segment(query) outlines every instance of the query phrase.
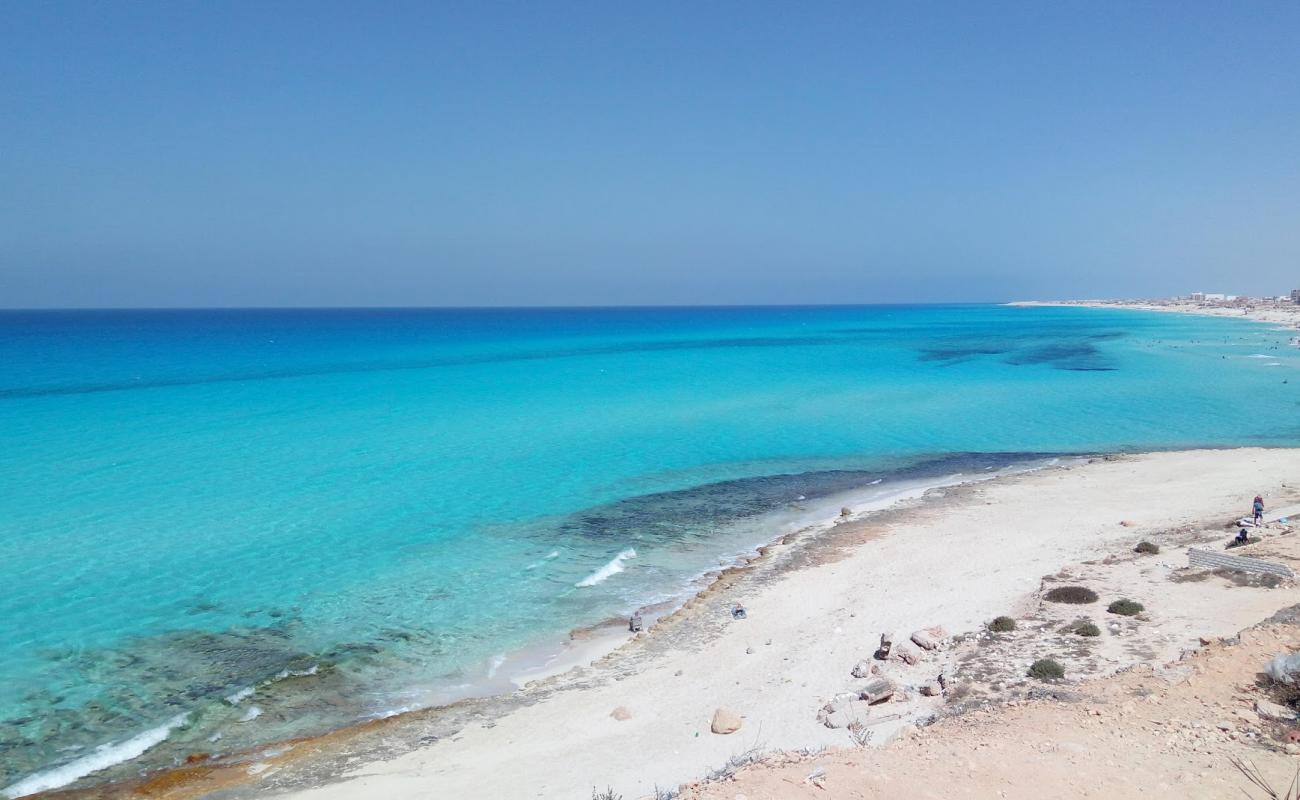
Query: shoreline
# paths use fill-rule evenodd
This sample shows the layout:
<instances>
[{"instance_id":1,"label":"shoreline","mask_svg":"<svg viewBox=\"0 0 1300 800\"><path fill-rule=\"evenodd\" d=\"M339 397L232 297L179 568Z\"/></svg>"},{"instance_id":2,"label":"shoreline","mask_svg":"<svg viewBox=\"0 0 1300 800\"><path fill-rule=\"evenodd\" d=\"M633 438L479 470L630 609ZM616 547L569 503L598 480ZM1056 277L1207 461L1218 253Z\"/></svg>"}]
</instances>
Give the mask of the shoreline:
<instances>
[{"instance_id":1,"label":"shoreline","mask_svg":"<svg viewBox=\"0 0 1300 800\"><path fill-rule=\"evenodd\" d=\"M1070 307L1148 311L1213 317L1243 319L1266 324L1274 324L1286 329L1300 330L1300 304L1257 309L1252 307L1214 306L1183 301L1093 300L1071 300L1067 301L1015 301L1004 304L1011 307Z\"/></svg>"},{"instance_id":2,"label":"shoreline","mask_svg":"<svg viewBox=\"0 0 1300 800\"><path fill-rule=\"evenodd\" d=\"M101 771L127 767L141 753L116 761L106 761L108 750L134 752L136 741L150 740L149 748L166 740L156 733L184 724L184 714L161 725L90 754L103 766L78 777L67 779L75 762L39 770L0 790L1 798L5 789L58 782L45 789L14 797L114 797L161 783L170 787L205 771L218 774L259 759L269 752L279 757L306 743L346 741L354 731L361 736L389 726L399 727L415 718L456 718L463 709L473 708L476 717L508 714L513 694L536 689L565 690L572 674L613 658L626 646L654 634L659 623L670 621L711 594L719 584L740 579L775 549L796 542L809 543L840 524L858 521L935 491L1046 469L1065 461L1072 463L1089 458L1091 454L960 454L922 459L918 465L942 464L954 456L1006 456L1006 465L980 473L938 471L928 476L877 479L856 488L819 497L807 507L767 512L754 519L764 538L729 555L719 554L717 567L702 572L666 599L654 600L634 608L631 613L642 618L644 633L631 634L626 617L606 618L497 656L484 675L460 686L425 691L425 696L443 699L368 716L318 734L271 741L178 766L152 770L139 779L111 779L76 788L76 783Z\"/></svg>"},{"instance_id":3,"label":"shoreline","mask_svg":"<svg viewBox=\"0 0 1300 800\"><path fill-rule=\"evenodd\" d=\"M975 631L994 607L1008 609L1036 585L1037 576L1134 532L1116 524L1121 509L1102 508L1104 526L1077 540L1047 526L1041 548L1018 553L1016 565L979 564L986 550L944 555L945 563L931 563L911 550L940 544L961 551L968 535L994 551L1006 546L996 511L1008 504L1022 513L1037 506L1045 493L1066 502L1071 492L1091 495L1091 505L1078 510L1096 528L1097 503L1124 505L1114 496L1128 494L1134 503L1152 502L1117 477L1128 471L1159 474L1160 522L1183 500L1210 511L1201 491L1168 487L1169 481L1204 482L1188 464L1232 463L1235 477L1253 460L1287 467L1300 464L1296 450L1239 449L1102 457L981 483L936 489L813 535L788 534L747 564L726 569L682 607L588 666L531 681L512 696L471 701L434 711L417 711L285 745L289 750L262 749L226 763L192 765L148 778L140 785L176 798L223 792L287 793L294 798L357 798L380 792L409 797L425 791L454 793L490 784L493 797L558 796L607 782L625 793L688 781L729 758L757 734L769 748L843 744L845 734L815 724L816 705L848 686L846 667L823 650L848 651L866 658L867 644L891 618L895 628L941 624L956 633ZM750 710L739 738L708 733L712 702L741 706L763 694L781 709L770 714ZM918 698L908 715L878 729L884 737L939 709L941 702ZM546 776L522 788L501 773L505 759ZM918 607L904 612L871 609L889 583L906 583L888 594ZM584 751L581 778L553 764L556 749ZM764 679L788 672L791 660L807 673L801 686ZM59 792L58 796L109 797L128 786ZM731 620L727 610L741 600L751 612L748 621ZM865 574L843 574L850 564L884 579L873 592ZM979 585L1009 568L1008 585ZM683 726L696 734L664 751ZM921 582L907 572L923 566L935 574ZM792 614L790 597L798 597L809 609ZM646 708L644 697L663 698L662 708ZM630 719L610 718L613 709L629 708ZM954 531L952 517L973 517ZM933 587L946 571L951 585ZM734 673L740 696L726 681ZM823 629L808 640L807 627ZM719 667L700 672L701 662Z\"/></svg>"}]
</instances>

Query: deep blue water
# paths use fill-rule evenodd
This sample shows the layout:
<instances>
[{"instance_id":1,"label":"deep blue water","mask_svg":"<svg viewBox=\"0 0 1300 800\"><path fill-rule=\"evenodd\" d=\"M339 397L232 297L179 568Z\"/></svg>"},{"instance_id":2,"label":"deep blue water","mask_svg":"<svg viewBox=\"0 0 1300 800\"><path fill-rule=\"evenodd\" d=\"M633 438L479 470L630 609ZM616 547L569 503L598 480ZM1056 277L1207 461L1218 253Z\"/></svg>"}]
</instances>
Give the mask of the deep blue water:
<instances>
[{"instance_id":1,"label":"deep blue water","mask_svg":"<svg viewBox=\"0 0 1300 800\"><path fill-rule=\"evenodd\" d=\"M1290 334L1243 321L1106 310L980 306L673 309L0 312L0 787L68 762L185 717L139 764L165 763L191 749L214 751L317 730L388 710L435 701L485 679L497 656L556 640L569 630L675 594L703 572L853 489L1004 465L1021 455L1212 445L1295 445L1300 438L1300 351L1285 346Z\"/></svg>"}]
</instances>

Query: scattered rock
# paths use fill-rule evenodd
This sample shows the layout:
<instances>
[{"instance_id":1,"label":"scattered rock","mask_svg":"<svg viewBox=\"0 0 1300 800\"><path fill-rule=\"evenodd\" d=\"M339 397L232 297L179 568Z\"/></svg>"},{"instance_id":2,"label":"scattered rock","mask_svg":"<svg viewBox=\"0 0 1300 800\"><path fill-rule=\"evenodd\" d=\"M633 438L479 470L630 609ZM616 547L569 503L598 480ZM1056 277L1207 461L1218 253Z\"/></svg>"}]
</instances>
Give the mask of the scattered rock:
<instances>
[{"instance_id":1,"label":"scattered rock","mask_svg":"<svg viewBox=\"0 0 1300 800\"><path fill-rule=\"evenodd\" d=\"M930 697L941 696L943 688L938 680L932 680L926 682L919 687L920 694L924 696Z\"/></svg>"},{"instance_id":2,"label":"scattered rock","mask_svg":"<svg viewBox=\"0 0 1300 800\"><path fill-rule=\"evenodd\" d=\"M840 697L823 706L818 715L818 720L828 728L835 729L846 729L853 725L863 723L871 713L869 703L850 695Z\"/></svg>"},{"instance_id":3,"label":"scattered rock","mask_svg":"<svg viewBox=\"0 0 1300 800\"><path fill-rule=\"evenodd\" d=\"M752 654L755 652L753 647L751 646L746 648L746 654Z\"/></svg>"},{"instance_id":4,"label":"scattered rock","mask_svg":"<svg viewBox=\"0 0 1300 800\"><path fill-rule=\"evenodd\" d=\"M1260 699L1255 701L1255 711L1261 717L1272 720L1288 722L1297 720L1297 712L1290 708L1267 700Z\"/></svg>"},{"instance_id":5,"label":"scattered rock","mask_svg":"<svg viewBox=\"0 0 1300 800\"><path fill-rule=\"evenodd\" d=\"M880 646L873 656L878 660L885 660L890 656L892 647L893 633L882 633L880 637Z\"/></svg>"},{"instance_id":6,"label":"scattered rock","mask_svg":"<svg viewBox=\"0 0 1300 800\"><path fill-rule=\"evenodd\" d=\"M902 643L894 652L895 657L909 665L915 665L920 659L921 653L915 646L909 643Z\"/></svg>"},{"instance_id":7,"label":"scattered rock","mask_svg":"<svg viewBox=\"0 0 1300 800\"><path fill-rule=\"evenodd\" d=\"M1123 520L1119 522L1120 526L1128 528L1137 526L1135 522L1130 520Z\"/></svg>"},{"instance_id":8,"label":"scattered rock","mask_svg":"<svg viewBox=\"0 0 1300 800\"><path fill-rule=\"evenodd\" d=\"M840 517L848 517L852 515L852 510L847 507L842 507L840 513Z\"/></svg>"},{"instance_id":9,"label":"scattered rock","mask_svg":"<svg viewBox=\"0 0 1300 800\"><path fill-rule=\"evenodd\" d=\"M737 731L741 728L742 722L741 718L736 713L724 708L718 708L715 712L711 724L711 731L715 734L725 735L733 733Z\"/></svg>"},{"instance_id":10,"label":"scattered rock","mask_svg":"<svg viewBox=\"0 0 1300 800\"><path fill-rule=\"evenodd\" d=\"M737 602L731 609L731 614L734 619L747 619L747 612L743 605Z\"/></svg>"},{"instance_id":11,"label":"scattered rock","mask_svg":"<svg viewBox=\"0 0 1300 800\"><path fill-rule=\"evenodd\" d=\"M822 768L816 768L805 777L804 782L816 785L819 789L824 789L825 770Z\"/></svg>"},{"instance_id":12,"label":"scattered rock","mask_svg":"<svg viewBox=\"0 0 1300 800\"><path fill-rule=\"evenodd\" d=\"M210 753L206 752L193 752L188 754L185 760L185 764L194 764L203 762L209 760L211 757Z\"/></svg>"},{"instance_id":13,"label":"scattered rock","mask_svg":"<svg viewBox=\"0 0 1300 800\"><path fill-rule=\"evenodd\" d=\"M852 677L860 679L867 678L874 674L873 670L878 669L867 660L861 660L852 668L851 673Z\"/></svg>"},{"instance_id":14,"label":"scattered rock","mask_svg":"<svg viewBox=\"0 0 1300 800\"><path fill-rule=\"evenodd\" d=\"M932 636L928 630L920 630L913 632L910 636L910 640L918 646L925 650L935 650L938 646L938 641Z\"/></svg>"},{"instance_id":15,"label":"scattered rock","mask_svg":"<svg viewBox=\"0 0 1300 800\"><path fill-rule=\"evenodd\" d=\"M609 715L614 719L620 721L625 721L631 718L632 715L629 709L623 706L615 707Z\"/></svg>"},{"instance_id":16,"label":"scattered rock","mask_svg":"<svg viewBox=\"0 0 1300 800\"><path fill-rule=\"evenodd\" d=\"M892 682L884 678L875 678L864 686L859 695L861 699L871 704L882 702L890 698L895 693L895 687Z\"/></svg>"}]
</instances>

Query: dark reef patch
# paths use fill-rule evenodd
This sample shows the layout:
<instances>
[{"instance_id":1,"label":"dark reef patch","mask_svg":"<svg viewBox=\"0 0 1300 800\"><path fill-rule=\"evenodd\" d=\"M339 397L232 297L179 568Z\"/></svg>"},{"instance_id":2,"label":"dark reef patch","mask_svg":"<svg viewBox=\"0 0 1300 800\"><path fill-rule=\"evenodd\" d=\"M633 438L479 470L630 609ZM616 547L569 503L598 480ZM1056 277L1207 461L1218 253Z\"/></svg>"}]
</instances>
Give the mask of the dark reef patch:
<instances>
[{"instance_id":1,"label":"dark reef patch","mask_svg":"<svg viewBox=\"0 0 1300 800\"><path fill-rule=\"evenodd\" d=\"M919 350L919 360L947 366L964 363L981 357L1000 356L1003 363L1013 366L1032 366L1045 365L1059 370L1082 372L1103 372L1117 370L1114 362L1093 343L1122 337L1120 332L1103 332L1079 338L1056 339L1009 337L1005 340L993 342L948 342L923 346Z\"/></svg>"},{"instance_id":2,"label":"dark reef patch","mask_svg":"<svg viewBox=\"0 0 1300 800\"><path fill-rule=\"evenodd\" d=\"M650 534L657 542L706 539L718 526L765 514L801 501L811 501L870 485L875 481L894 483L905 480L920 480L962 472L975 473L1021 461L1049 457L1058 454L997 452L993 453L964 453L925 459L883 470L825 470L751 477L700 485L681 490L635 496L566 516L545 534L550 537L557 528L561 534L588 539L627 541L635 534Z\"/></svg>"}]
</instances>

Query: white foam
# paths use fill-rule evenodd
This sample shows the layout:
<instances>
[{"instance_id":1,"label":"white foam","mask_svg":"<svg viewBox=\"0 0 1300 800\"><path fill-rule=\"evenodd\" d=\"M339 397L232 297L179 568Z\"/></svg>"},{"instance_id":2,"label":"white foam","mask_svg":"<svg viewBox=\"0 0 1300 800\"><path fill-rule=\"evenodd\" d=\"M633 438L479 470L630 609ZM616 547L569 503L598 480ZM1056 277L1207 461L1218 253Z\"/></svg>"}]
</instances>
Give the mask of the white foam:
<instances>
[{"instance_id":1,"label":"white foam","mask_svg":"<svg viewBox=\"0 0 1300 800\"><path fill-rule=\"evenodd\" d=\"M314 665L306 670L293 670L285 669L276 674L268 683L286 679L290 677L307 677L316 675L319 669L319 665Z\"/></svg>"},{"instance_id":2,"label":"white foam","mask_svg":"<svg viewBox=\"0 0 1300 800\"><path fill-rule=\"evenodd\" d=\"M628 548L620 553L608 563L575 585L580 588L598 585L614 575L624 571L624 561L637 556L634 548Z\"/></svg>"},{"instance_id":3,"label":"white foam","mask_svg":"<svg viewBox=\"0 0 1300 800\"><path fill-rule=\"evenodd\" d=\"M237 705L255 693L255 687L243 687L225 698L226 702L232 705Z\"/></svg>"},{"instance_id":4,"label":"white foam","mask_svg":"<svg viewBox=\"0 0 1300 800\"><path fill-rule=\"evenodd\" d=\"M525 567L525 570L530 571L544 565L546 562L557 558L560 554L558 550L553 550L543 558Z\"/></svg>"},{"instance_id":5,"label":"white foam","mask_svg":"<svg viewBox=\"0 0 1300 800\"><path fill-rule=\"evenodd\" d=\"M493 678L501 666L505 664L507 657L505 654L499 654L491 660L487 675L488 679Z\"/></svg>"},{"instance_id":6,"label":"white foam","mask_svg":"<svg viewBox=\"0 0 1300 800\"><path fill-rule=\"evenodd\" d=\"M881 477L870 482L868 485L877 485L881 483L882 483L883 479Z\"/></svg>"},{"instance_id":7,"label":"white foam","mask_svg":"<svg viewBox=\"0 0 1300 800\"><path fill-rule=\"evenodd\" d=\"M262 709L255 705L249 707L245 714L237 721L241 723L246 723L254 720L262 715Z\"/></svg>"},{"instance_id":8,"label":"white foam","mask_svg":"<svg viewBox=\"0 0 1300 800\"><path fill-rule=\"evenodd\" d=\"M65 786L83 777L136 758L155 746L166 740L172 730L184 724L187 718L187 714L180 714L165 723L119 743L110 743L99 746L91 753L62 766L32 775L5 788L2 793L9 798L17 798Z\"/></svg>"}]
</instances>

